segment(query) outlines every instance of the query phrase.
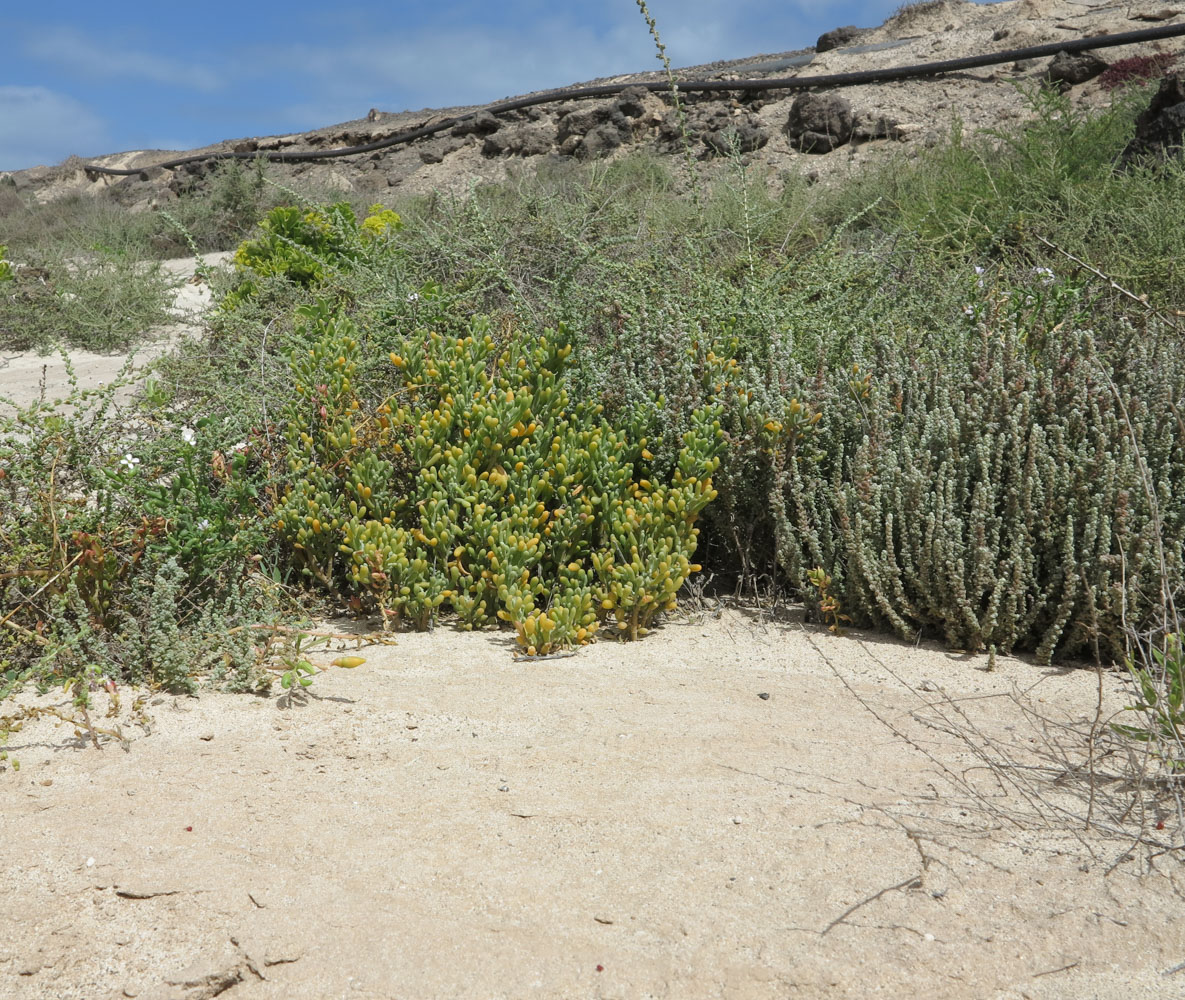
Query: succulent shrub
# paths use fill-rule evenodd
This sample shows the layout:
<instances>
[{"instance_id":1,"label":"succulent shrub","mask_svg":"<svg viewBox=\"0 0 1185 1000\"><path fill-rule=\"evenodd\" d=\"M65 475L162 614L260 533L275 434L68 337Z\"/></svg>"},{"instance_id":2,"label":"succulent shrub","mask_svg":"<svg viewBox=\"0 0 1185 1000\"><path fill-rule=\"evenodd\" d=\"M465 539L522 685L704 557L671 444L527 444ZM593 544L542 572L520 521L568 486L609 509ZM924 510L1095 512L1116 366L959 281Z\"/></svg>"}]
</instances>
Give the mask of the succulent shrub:
<instances>
[{"instance_id":1,"label":"succulent shrub","mask_svg":"<svg viewBox=\"0 0 1185 1000\"><path fill-rule=\"evenodd\" d=\"M696 518L716 495L711 483L722 446L719 404L709 401L694 411L668 482L653 473L647 435L654 408L637 408L609 422L598 404L571 402L564 384L570 350L563 328L533 336L516 330L499 345L484 317L473 318L464 336L416 333L390 354L390 395L364 406L353 380L362 352L353 323L322 303L302 310L311 347L295 350L290 363L297 394L285 413L290 479L275 513L275 525L307 575L400 623L423 629L447 606L466 628L509 622L526 655L543 655L592 640L599 623L613 617L619 634L630 640L645 634L659 612L675 609L677 590L698 567L690 562L697 544Z\"/></svg>"},{"instance_id":2,"label":"succulent shrub","mask_svg":"<svg viewBox=\"0 0 1185 1000\"><path fill-rule=\"evenodd\" d=\"M307 288L322 285L338 272L351 270L367 257L387 248L391 236L402 228L402 221L397 213L379 204L374 204L361 222L348 203L341 202L326 206L280 206L272 209L260 223L260 235L243 242L235 252L234 261L240 280L223 300L223 308L231 310L259 291L259 280L278 277Z\"/></svg>"}]
</instances>

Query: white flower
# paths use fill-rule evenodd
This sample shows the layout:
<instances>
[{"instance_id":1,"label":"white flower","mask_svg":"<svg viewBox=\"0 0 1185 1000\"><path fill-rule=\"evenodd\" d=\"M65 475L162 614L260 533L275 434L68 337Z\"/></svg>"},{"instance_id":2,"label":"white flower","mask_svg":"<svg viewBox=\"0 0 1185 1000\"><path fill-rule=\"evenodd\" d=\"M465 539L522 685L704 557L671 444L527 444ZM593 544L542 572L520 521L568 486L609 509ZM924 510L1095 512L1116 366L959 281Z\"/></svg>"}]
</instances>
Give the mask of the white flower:
<instances>
[{"instance_id":1,"label":"white flower","mask_svg":"<svg viewBox=\"0 0 1185 1000\"><path fill-rule=\"evenodd\" d=\"M210 527L210 523L208 519L204 518L197 522L196 527L201 530L205 530Z\"/></svg>"},{"instance_id":2,"label":"white flower","mask_svg":"<svg viewBox=\"0 0 1185 1000\"><path fill-rule=\"evenodd\" d=\"M196 439L196 432L192 427L184 426L181 430L181 438L186 445L193 445Z\"/></svg>"},{"instance_id":3,"label":"white flower","mask_svg":"<svg viewBox=\"0 0 1185 1000\"><path fill-rule=\"evenodd\" d=\"M966 305L963 309L965 315L970 318L975 318L975 311L974 307L970 305Z\"/></svg>"},{"instance_id":4,"label":"white flower","mask_svg":"<svg viewBox=\"0 0 1185 1000\"><path fill-rule=\"evenodd\" d=\"M974 267L977 278L976 285L980 288L984 288L984 281L982 276L986 273L986 269L978 265Z\"/></svg>"},{"instance_id":5,"label":"white flower","mask_svg":"<svg viewBox=\"0 0 1185 1000\"><path fill-rule=\"evenodd\" d=\"M241 441L232 448L232 451L239 452L245 452L249 450L249 443L246 441Z\"/></svg>"},{"instance_id":6,"label":"white flower","mask_svg":"<svg viewBox=\"0 0 1185 1000\"><path fill-rule=\"evenodd\" d=\"M1039 277L1042 284L1047 285L1052 284L1055 280L1054 272L1050 268L1042 267L1037 267L1032 270L1032 274Z\"/></svg>"},{"instance_id":7,"label":"white flower","mask_svg":"<svg viewBox=\"0 0 1185 1000\"><path fill-rule=\"evenodd\" d=\"M412 292L407 296L406 301L409 303L413 303L419 300L420 296L417 292Z\"/></svg>"},{"instance_id":8,"label":"white flower","mask_svg":"<svg viewBox=\"0 0 1185 1000\"><path fill-rule=\"evenodd\" d=\"M139 458L134 456L129 453L124 455L118 463L128 472L135 472L136 468L141 462Z\"/></svg>"}]
</instances>

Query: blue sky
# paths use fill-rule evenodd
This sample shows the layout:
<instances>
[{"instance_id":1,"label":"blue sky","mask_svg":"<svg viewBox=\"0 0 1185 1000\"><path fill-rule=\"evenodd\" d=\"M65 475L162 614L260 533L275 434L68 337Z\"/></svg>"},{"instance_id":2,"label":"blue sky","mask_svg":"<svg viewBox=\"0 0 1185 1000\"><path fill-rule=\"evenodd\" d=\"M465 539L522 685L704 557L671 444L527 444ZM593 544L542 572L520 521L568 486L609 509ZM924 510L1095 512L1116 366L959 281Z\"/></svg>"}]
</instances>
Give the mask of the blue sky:
<instances>
[{"instance_id":1,"label":"blue sky","mask_svg":"<svg viewBox=\"0 0 1185 1000\"><path fill-rule=\"evenodd\" d=\"M226 2L131 4L50 1L16 5L0 22L0 171L132 149L189 149L219 140L299 131L364 117L371 107L392 111L490 102L511 95L659 66L635 0L437 0L433 2ZM675 66L808 47L824 31L844 24L879 25L902 1L826 3L809 0L649 0Z\"/></svg>"}]
</instances>

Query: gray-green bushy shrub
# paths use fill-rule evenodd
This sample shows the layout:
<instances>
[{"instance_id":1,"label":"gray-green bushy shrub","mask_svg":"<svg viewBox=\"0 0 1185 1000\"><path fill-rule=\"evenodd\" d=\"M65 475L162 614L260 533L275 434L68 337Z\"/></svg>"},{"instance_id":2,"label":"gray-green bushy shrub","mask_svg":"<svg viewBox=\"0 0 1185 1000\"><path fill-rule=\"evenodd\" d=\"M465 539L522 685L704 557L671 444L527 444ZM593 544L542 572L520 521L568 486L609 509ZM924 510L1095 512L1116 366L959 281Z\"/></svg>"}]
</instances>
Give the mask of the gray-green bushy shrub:
<instances>
[{"instance_id":1,"label":"gray-green bushy shrub","mask_svg":"<svg viewBox=\"0 0 1185 1000\"><path fill-rule=\"evenodd\" d=\"M771 502L777 527L779 564L796 586L808 593L807 571L822 565L845 612L859 623L890 629L906 639L925 631L960 649L1032 649L1043 663L1053 655L1121 656L1124 620L1138 622L1158 609L1161 581L1154 515L1140 474L1140 453L1151 471L1172 587L1181 587L1185 538L1185 440L1180 417L1185 388L1185 365L1178 351L1153 349L1118 362L1103 355L1089 332L1062 327L1047 331L1038 345L1015 316L991 315L968 323L938 344L912 344L904 352L873 344L864 379L833 369L824 372L812 390L820 419L805 448L777 456Z\"/></svg>"}]
</instances>

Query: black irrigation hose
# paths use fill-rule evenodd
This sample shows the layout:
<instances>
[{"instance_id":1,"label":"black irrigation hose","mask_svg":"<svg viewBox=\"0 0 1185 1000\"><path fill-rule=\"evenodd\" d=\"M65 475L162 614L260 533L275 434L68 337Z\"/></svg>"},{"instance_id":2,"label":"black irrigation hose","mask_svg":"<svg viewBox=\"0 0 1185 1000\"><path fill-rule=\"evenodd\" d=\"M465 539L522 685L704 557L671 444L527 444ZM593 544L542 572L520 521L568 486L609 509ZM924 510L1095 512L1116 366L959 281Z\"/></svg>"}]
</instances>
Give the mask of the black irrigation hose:
<instances>
[{"instance_id":1,"label":"black irrigation hose","mask_svg":"<svg viewBox=\"0 0 1185 1000\"><path fill-rule=\"evenodd\" d=\"M802 90L824 87L838 87L930 76L1026 59L1125 45L1185 35L1185 23L1110 35L1097 36L1010 50L984 55L883 69L802 77L790 77L747 80L677 82L678 90L684 92ZM483 113L498 114L562 100L610 96L638 87L654 92L670 91L669 82L657 81L561 89L489 105L473 111L365 144L323 151L281 152L229 151L191 155L155 164L123 169L89 165L84 168L88 175L133 176L157 168L172 168L205 161L265 158L268 162L287 163L313 161L362 154L409 142L443 131Z\"/></svg>"}]
</instances>

